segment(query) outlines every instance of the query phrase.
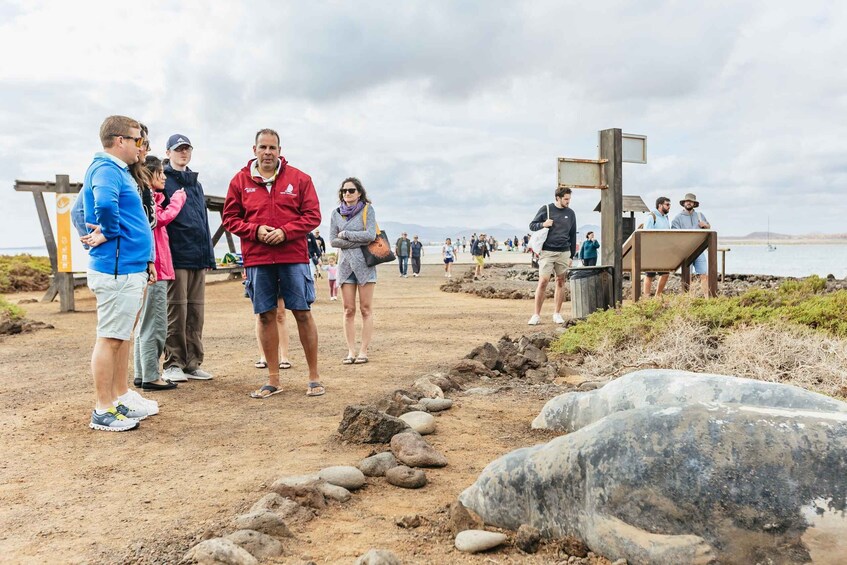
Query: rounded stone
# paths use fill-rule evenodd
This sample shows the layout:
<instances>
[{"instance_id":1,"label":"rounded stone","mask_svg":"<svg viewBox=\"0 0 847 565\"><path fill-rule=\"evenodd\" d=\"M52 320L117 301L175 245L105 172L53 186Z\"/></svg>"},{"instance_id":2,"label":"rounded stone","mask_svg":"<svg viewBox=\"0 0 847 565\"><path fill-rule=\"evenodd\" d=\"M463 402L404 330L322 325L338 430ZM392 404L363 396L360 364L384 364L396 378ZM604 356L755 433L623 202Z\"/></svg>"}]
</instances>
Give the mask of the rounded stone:
<instances>
[{"instance_id":1,"label":"rounded stone","mask_svg":"<svg viewBox=\"0 0 847 565\"><path fill-rule=\"evenodd\" d=\"M351 466L333 466L322 469L318 474L319 477L330 484L342 487L348 490L355 490L362 487L365 483L365 476L358 468Z\"/></svg>"},{"instance_id":2,"label":"rounded stone","mask_svg":"<svg viewBox=\"0 0 847 565\"><path fill-rule=\"evenodd\" d=\"M393 453L389 452L383 452L364 459L358 464L358 468L362 471L364 475L373 477L376 476L384 476L388 469L395 467L399 464Z\"/></svg>"},{"instance_id":3,"label":"rounded stone","mask_svg":"<svg viewBox=\"0 0 847 565\"><path fill-rule=\"evenodd\" d=\"M324 482L319 484L318 488L323 495L327 498L333 500L344 503L348 501L351 497L351 492L343 487Z\"/></svg>"},{"instance_id":4,"label":"rounded stone","mask_svg":"<svg viewBox=\"0 0 847 565\"><path fill-rule=\"evenodd\" d=\"M494 548L506 541L507 537L505 534L480 530L466 530L459 533L455 539L455 547L460 551L468 553L476 553Z\"/></svg>"},{"instance_id":5,"label":"rounded stone","mask_svg":"<svg viewBox=\"0 0 847 565\"><path fill-rule=\"evenodd\" d=\"M399 418L407 423L415 431L422 435L427 435L435 432L436 424L435 417L427 412L419 411L412 411L399 416Z\"/></svg>"},{"instance_id":6,"label":"rounded stone","mask_svg":"<svg viewBox=\"0 0 847 565\"><path fill-rule=\"evenodd\" d=\"M452 399L440 398L422 398L416 406L420 406L425 410L429 412L436 412L446 410L452 407L453 402Z\"/></svg>"},{"instance_id":7,"label":"rounded stone","mask_svg":"<svg viewBox=\"0 0 847 565\"><path fill-rule=\"evenodd\" d=\"M247 551L257 559L262 560L273 558L282 555L283 551L283 544L276 539L264 533L253 530L238 530L225 537Z\"/></svg>"},{"instance_id":8,"label":"rounded stone","mask_svg":"<svg viewBox=\"0 0 847 565\"><path fill-rule=\"evenodd\" d=\"M425 486L427 483L425 472L421 469L413 469L404 465L400 465L392 468L387 471L385 476L388 483L402 488L416 489Z\"/></svg>"},{"instance_id":9,"label":"rounded stone","mask_svg":"<svg viewBox=\"0 0 847 565\"><path fill-rule=\"evenodd\" d=\"M200 565L258 565L258 560L246 550L241 547L229 539L221 538L215 538L203 541L191 548L184 557L184 561L194 562Z\"/></svg>"}]
</instances>

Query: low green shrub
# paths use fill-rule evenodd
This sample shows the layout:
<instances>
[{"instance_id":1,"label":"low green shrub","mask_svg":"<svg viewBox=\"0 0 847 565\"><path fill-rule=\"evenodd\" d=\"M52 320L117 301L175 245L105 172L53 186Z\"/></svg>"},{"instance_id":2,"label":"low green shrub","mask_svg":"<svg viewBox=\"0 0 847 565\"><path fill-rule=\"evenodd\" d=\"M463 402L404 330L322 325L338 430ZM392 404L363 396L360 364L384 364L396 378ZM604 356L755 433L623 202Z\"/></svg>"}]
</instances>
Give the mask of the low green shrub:
<instances>
[{"instance_id":1,"label":"low green shrub","mask_svg":"<svg viewBox=\"0 0 847 565\"><path fill-rule=\"evenodd\" d=\"M800 325L838 337L847 337L847 291L838 291L821 295L826 286L826 280L814 276L801 280L784 281L778 289L752 289L737 297L721 297L708 299L685 296L668 296L661 300L645 300L616 309L596 312L569 329L551 346L554 351L568 354L597 352L601 348L618 348L633 342L649 343L652 336L665 328L678 317L701 324L713 335L718 337L735 328L767 323Z\"/></svg>"},{"instance_id":2,"label":"low green shrub","mask_svg":"<svg viewBox=\"0 0 847 565\"><path fill-rule=\"evenodd\" d=\"M18 306L10 303L4 298L0 296L0 318L7 316L13 320L17 320L22 319L25 315L24 310Z\"/></svg>"},{"instance_id":3,"label":"low green shrub","mask_svg":"<svg viewBox=\"0 0 847 565\"><path fill-rule=\"evenodd\" d=\"M6 255L0 256L0 293L9 293L25 291L45 290L49 287L50 277L52 273L49 258L33 256L26 254Z\"/></svg>"}]
</instances>

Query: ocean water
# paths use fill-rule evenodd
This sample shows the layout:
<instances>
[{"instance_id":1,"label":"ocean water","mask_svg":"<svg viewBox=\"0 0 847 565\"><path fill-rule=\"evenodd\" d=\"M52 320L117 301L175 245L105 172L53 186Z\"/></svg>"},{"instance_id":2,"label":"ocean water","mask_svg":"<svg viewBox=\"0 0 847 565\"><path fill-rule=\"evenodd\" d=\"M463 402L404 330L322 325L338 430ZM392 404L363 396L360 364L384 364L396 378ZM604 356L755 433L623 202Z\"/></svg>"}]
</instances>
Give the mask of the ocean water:
<instances>
[{"instance_id":1,"label":"ocean water","mask_svg":"<svg viewBox=\"0 0 847 565\"><path fill-rule=\"evenodd\" d=\"M726 253L726 273L731 274L765 274L783 276L803 277L815 274L822 276L831 274L840 279L847 278L847 244L783 244L777 243L775 251L768 251L766 245L738 244L720 245L731 250ZM0 255L11 255L23 253L39 256L47 256L46 247L0 248ZM425 246L425 254L440 256L441 246ZM221 256L228 251L224 240L216 248L216 255ZM720 254L718 254L719 266L720 271Z\"/></svg>"}]
</instances>

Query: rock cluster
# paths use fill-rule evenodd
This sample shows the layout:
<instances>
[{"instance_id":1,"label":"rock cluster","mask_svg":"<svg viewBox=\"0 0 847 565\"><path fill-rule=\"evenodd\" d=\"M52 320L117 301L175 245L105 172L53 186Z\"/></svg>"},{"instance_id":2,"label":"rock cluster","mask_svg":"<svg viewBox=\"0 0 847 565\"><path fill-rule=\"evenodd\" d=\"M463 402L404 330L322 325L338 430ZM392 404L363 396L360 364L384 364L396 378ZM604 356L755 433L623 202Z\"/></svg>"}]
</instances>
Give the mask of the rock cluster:
<instances>
[{"instance_id":1,"label":"rock cluster","mask_svg":"<svg viewBox=\"0 0 847 565\"><path fill-rule=\"evenodd\" d=\"M455 405L449 394L494 394L511 387L505 384L491 385L492 379L520 379L549 382L558 375L559 367L548 360L544 350L557 335L547 333L537 333L514 340L505 335L496 345L487 342L479 346L445 372L437 371L422 375L409 386L371 404L350 405L345 408L337 436L344 442L375 445L375 449L355 466L343 465L328 466L312 474L279 477L250 509L232 520L230 534L205 540L191 548L184 558L186 562L249 564L275 559L284 553L285 540L293 537L289 524L302 524L313 519L331 505L347 503L358 489L367 488L369 480L407 489L424 488L428 483L426 469L440 468L449 464L449 460L423 437L437 434L438 418ZM503 544L508 538L502 533L484 531L482 518L456 501L450 509L449 522L457 550L468 552L485 551ZM355 561L362 564L391 564L401 562L395 555L385 550L372 549ZM536 551L539 541L530 531L522 533L516 541L525 552ZM398 527L417 528L422 524L420 516L407 516L397 521ZM477 386L482 380L487 386Z\"/></svg>"},{"instance_id":2,"label":"rock cluster","mask_svg":"<svg viewBox=\"0 0 847 565\"><path fill-rule=\"evenodd\" d=\"M482 277L475 279L471 270L459 277L455 277L441 286L441 290L447 292L463 292L486 298L533 300L538 277L538 270L527 265L503 264L492 264L486 266ZM740 295L752 288L774 289L787 280L802 280L802 278L751 274L727 274L725 280L719 281L718 290L720 295L733 296ZM826 277L826 287L822 292L831 292L847 289L847 279L837 279L831 274ZM679 294L682 290L680 274L672 273L665 289L666 294ZM624 273L623 292L624 298L632 298L630 274ZM553 285L548 285L547 294L548 298L553 296ZM569 284L564 287L565 300L569 300Z\"/></svg>"}]
</instances>

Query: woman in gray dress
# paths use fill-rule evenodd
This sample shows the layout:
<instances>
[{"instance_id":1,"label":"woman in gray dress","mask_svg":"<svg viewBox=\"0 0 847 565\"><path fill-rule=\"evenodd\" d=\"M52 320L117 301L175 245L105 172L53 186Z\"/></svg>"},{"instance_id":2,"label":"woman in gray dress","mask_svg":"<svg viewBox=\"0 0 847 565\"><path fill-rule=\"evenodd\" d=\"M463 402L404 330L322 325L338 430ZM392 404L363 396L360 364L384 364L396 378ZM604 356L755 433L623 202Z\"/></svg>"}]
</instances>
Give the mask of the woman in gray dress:
<instances>
[{"instance_id":1,"label":"woman in gray dress","mask_svg":"<svg viewBox=\"0 0 847 565\"><path fill-rule=\"evenodd\" d=\"M337 280L341 287L342 300L344 312L344 332L349 352L342 362L346 364L360 364L368 362L368 349L373 333L372 303L375 285L377 279L376 268L367 266L361 248L376 240L376 216L368 198L364 187L359 179L351 177L344 180L339 191L340 206L332 212L330 234L331 245L339 250ZM356 355L355 325L356 299L357 291L362 322L361 344Z\"/></svg>"}]
</instances>

